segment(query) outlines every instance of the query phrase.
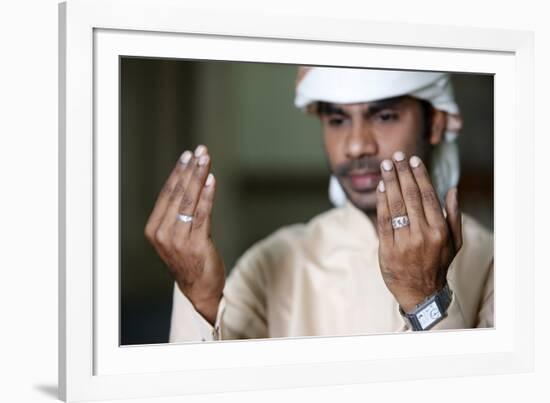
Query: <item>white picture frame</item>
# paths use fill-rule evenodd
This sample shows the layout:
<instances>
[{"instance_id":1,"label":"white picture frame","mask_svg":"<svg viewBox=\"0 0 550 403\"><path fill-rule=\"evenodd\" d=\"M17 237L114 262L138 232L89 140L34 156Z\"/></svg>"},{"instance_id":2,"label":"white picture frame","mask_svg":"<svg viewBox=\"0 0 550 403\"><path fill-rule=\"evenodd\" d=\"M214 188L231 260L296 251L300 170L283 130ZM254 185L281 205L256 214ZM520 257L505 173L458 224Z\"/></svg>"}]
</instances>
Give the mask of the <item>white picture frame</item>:
<instances>
[{"instance_id":1,"label":"white picture frame","mask_svg":"<svg viewBox=\"0 0 550 403\"><path fill-rule=\"evenodd\" d=\"M199 10L171 0L71 0L60 5L60 119L60 154L59 389L61 398L68 401L180 395L275 388L330 385L468 375L526 372L533 370L533 240L533 208L520 216L520 207L533 204L533 172L533 34L528 32L315 18L296 19L284 16L254 13L244 14ZM345 337L120 347L118 341L118 284L109 267L116 259L116 238L107 238L112 231L102 223L117 222L113 208L117 206L117 175L107 175L117 168L117 138L107 135L118 127L118 56L123 55L158 57L259 61L491 73L495 75L495 323L495 329L398 335L349 336Z\"/></svg>"}]
</instances>

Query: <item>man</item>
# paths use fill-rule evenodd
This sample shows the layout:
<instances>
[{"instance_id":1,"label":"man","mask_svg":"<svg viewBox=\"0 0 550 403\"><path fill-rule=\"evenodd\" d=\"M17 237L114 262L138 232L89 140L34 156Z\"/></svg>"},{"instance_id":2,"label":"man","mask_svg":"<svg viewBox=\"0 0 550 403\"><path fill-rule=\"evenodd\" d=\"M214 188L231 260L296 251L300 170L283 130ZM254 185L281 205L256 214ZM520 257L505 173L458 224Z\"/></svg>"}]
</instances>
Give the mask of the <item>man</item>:
<instances>
[{"instance_id":1,"label":"man","mask_svg":"<svg viewBox=\"0 0 550 403\"><path fill-rule=\"evenodd\" d=\"M224 263L210 236L210 223L216 183L209 170L211 161L205 146L183 153L160 194L145 229L145 234L176 279L170 336L170 342L200 340L327 335L342 335L493 326L493 236L467 216L462 217L457 204L458 158L454 140L462 124L447 74L408 72L356 69L301 67L298 72L295 105L316 116L322 122L325 150L333 175L330 182L330 198L337 207L315 217L308 223L285 227L252 246L239 260L226 282Z\"/></svg>"}]
</instances>

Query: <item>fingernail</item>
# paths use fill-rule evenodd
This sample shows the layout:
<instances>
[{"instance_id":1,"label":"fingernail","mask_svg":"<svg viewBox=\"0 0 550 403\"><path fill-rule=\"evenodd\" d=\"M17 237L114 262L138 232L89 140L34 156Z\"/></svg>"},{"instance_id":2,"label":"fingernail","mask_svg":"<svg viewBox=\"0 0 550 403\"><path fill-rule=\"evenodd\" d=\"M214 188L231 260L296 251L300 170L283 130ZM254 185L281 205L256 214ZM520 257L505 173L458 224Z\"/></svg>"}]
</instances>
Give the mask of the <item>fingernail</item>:
<instances>
[{"instance_id":1,"label":"fingernail","mask_svg":"<svg viewBox=\"0 0 550 403\"><path fill-rule=\"evenodd\" d=\"M200 157L205 151L205 146L201 145L197 146L194 153L195 157Z\"/></svg>"},{"instance_id":2,"label":"fingernail","mask_svg":"<svg viewBox=\"0 0 550 403\"><path fill-rule=\"evenodd\" d=\"M409 162L411 167L415 168L419 166L421 162L420 158L416 156L412 156L414 157L411 157Z\"/></svg>"},{"instance_id":3,"label":"fingernail","mask_svg":"<svg viewBox=\"0 0 550 403\"><path fill-rule=\"evenodd\" d=\"M398 151L396 152L395 152L393 157L396 161L400 162L404 160L405 158L404 152Z\"/></svg>"},{"instance_id":4,"label":"fingernail","mask_svg":"<svg viewBox=\"0 0 550 403\"><path fill-rule=\"evenodd\" d=\"M380 192L385 192L385 186L383 181L382 179L379 183L378 187Z\"/></svg>"},{"instance_id":5,"label":"fingernail","mask_svg":"<svg viewBox=\"0 0 550 403\"><path fill-rule=\"evenodd\" d=\"M392 162L388 160L384 160L382 163L382 168L386 171L391 171L393 167L393 163Z\"/></svg>"},{"instance_id":6,"label":"fingernail","mask_svg":"<svg viewBox=\"0 0 550 403\"><path fill-rule=\"evenodd\" d=\"M213 182L214 181L214 177L212 173L209 173L206 180L205 185L206 186L210 186Z\"/></svg>"},{"instance_id":7,"label":"fingernail","mask_svg":"<svg viewBox=\"0 0 550 403\"><path fill-rule=\"evenodd\" d=\"M200 157L198 163L199 166L203 166L207 164L209 160L209 156L208 155L204 155Z\"/></svg>"},{"instance_id":8,"label":"fingernail","mask_svg":"<svg viewBox=\"0 0 550 403\"><path fill-rule=\"evenodd\" d=\"M192 157L192 153L190 151L186 151L181 155L180 160L180 162L183 164L187 164L191 158Z\"/></svg>"}]
</instances>

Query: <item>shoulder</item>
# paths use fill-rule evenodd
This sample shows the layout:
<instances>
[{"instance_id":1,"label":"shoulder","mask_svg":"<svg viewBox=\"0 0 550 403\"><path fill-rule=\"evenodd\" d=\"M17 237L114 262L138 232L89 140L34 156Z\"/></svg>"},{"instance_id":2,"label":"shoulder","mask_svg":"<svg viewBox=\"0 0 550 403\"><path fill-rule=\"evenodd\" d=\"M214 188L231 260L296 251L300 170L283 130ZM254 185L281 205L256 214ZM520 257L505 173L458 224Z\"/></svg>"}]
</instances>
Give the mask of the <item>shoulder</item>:
<instances>
[{"instance_id":1,"label":"shoulder","mask_svg":"<svg viewBox=\"0 0 550 403\"><path fill-rule=\"evenodd\" d=\"M463 240L464 247L475 250L484 250L492 256L493 252L493 233L482 225L475 219L467 214L463 214L462 224Z\"/></svg>"},{"instance_id":2,"label":"shoulder","mask_svg":"<svg viewBox=\"0 0 550 403\"><path fill-rule=\"evenodd\" d=\"M460 304L460 308L468 323L472 326L477 326L481 307L492 310L492 300L494 260L493 233L470 216L463 214L462 226L463 240L463 246L453 261L448 273L447 278ZM492 318L488 318L489 322L492 322Z\"/></svg>"},{"instance_id":3,"label":"shoulder","mask_svg":"<svg viewBox=\"0 0 550 403\"><path fill-rule=\"evenodd\" d=\"M454 270L449 271L455 275L458 282L461 278L465 287L467 284L471 287L473 282L482 282L486 277L493 264L494 256L494 250L493 235L491 231L486 228L471 216L463 214L462 226L463 244L453 263Z\"/></svg>"}]
</instances>

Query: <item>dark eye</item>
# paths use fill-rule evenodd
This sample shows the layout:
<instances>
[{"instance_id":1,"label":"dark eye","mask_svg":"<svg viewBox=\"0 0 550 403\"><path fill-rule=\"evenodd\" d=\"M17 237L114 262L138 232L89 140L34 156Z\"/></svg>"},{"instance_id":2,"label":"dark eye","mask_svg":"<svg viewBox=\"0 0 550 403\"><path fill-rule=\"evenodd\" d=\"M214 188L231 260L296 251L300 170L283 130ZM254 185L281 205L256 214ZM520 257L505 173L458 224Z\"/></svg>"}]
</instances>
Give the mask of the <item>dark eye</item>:
<instances>
[{"instance_id":1,"label":"dark eye","mask_svg":"<svg viewBox=\"0 0 550 403\"><path fill-rule=\"evenodd\" d=\"M388 111L382 111L376 115L377 119L382 122L389 122L394 121L398 119L398 115L396 112Z\"/></svg>"},{"instance_id":2,"label":"dark eye","mask_svg":"<svg viewBox=\"0 0 550 403\"><path fill-rule=\"evenodd\" d=\"M329 117L327 121L328 121L328 125L332 127L338 127L344 124L345 119L342 117L334 116L336 117Z\"/></svg>"}]
</instances>

